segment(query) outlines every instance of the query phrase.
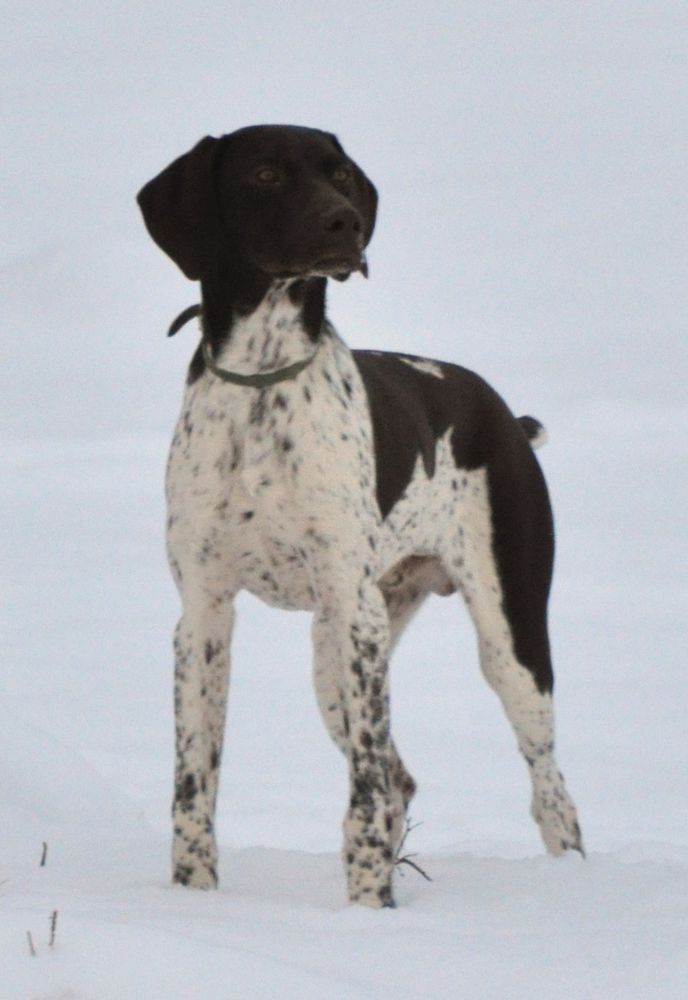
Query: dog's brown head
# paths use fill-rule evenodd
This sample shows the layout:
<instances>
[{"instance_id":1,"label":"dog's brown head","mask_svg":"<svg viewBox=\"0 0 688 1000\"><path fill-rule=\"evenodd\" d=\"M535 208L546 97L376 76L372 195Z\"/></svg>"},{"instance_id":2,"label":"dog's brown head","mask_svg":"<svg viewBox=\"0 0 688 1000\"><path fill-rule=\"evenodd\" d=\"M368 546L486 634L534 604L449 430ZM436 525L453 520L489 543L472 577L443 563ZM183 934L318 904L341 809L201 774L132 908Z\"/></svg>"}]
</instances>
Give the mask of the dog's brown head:
<instances>
[{"instance_id":1,"label":"dog's brown head","mask_svg":"<svg viewBox=\"0 0 688 1000\"><path fill-rule=\"evenodd\" d=\"M364 250L373 233L378 195L371 182L345 153L334 134L298 126L262 125L249 127L218 138L206 137L144 186L137 197L150 235L191 280L201 280L215 271L218 259L260 272L268 278L331 276L342 278L355 271L365 271Z\"/></svg>"}]
</instances>

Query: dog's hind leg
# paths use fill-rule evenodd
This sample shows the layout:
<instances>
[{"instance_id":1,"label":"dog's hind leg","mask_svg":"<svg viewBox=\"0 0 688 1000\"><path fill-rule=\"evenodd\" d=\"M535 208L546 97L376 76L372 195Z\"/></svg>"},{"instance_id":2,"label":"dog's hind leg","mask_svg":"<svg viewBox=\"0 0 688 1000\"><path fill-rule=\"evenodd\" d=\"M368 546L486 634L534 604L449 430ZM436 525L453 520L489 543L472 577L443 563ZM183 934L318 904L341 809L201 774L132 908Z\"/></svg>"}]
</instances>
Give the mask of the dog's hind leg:
<instances>
[{"instance_id":1,"label":"dog's hind leg","mask_svg":"<svg viewBox=\"0 0 688 1000\"><path fill-rule=\"evenodd\" d=\"M423 556L410 556L388 571L380 582L380 588L384 596L390 623L390 654L395 648L407 626L430 593L445 595L453 592L454 588L437 559ZM395 846L400 842L409 805L416 791L416 783L405 767L397 751L394 747L390 773L395 805L393 834Z\"/></svg>"},{"instance_id":2,"label":"dog's hind leg","mask_svg":"<svg viewBox=\"0 0 688 1000\"><path fill-rule=\"evenodd\" d=\"M463 595L477 629L481 668L488 682L497 693L515 733L520 751L528 764L533 792L531 811L548 851L556 855L571 849L583 851L575 806L567 791L554 754L553 682L546 616L553 552L553 527L544 480L533 456L527 454L503 476L494 471L478 470L470 474L466 514L444 562Z\"/></svg>"}]
</instances>

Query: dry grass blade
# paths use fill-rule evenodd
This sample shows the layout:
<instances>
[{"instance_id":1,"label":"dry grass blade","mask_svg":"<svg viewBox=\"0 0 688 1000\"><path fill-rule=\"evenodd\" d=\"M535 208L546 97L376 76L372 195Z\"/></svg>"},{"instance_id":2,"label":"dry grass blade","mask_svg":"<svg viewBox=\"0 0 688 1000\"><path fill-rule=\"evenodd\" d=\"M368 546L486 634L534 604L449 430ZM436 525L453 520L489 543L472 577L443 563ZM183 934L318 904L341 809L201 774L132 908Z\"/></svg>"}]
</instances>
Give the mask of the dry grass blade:
<instances>
[{"instance_id":1,"label":"dry grass blade","mask_svg":"<svg viewBox=\"0 0 688 1000\"><path fill-rule=\"evenodd\" d=\"M404 831L397 850L397 855L395 859L395 866L408 865L420 874L426 881L432 881L432 879L416 862L412 860L417 855L408 853L403 855L401 854L409 834L414 829L421 823L412 824L411 819L407 818L405 822ZM403 874L403 870L400 874Z\"/></svg>"}]
</instances>

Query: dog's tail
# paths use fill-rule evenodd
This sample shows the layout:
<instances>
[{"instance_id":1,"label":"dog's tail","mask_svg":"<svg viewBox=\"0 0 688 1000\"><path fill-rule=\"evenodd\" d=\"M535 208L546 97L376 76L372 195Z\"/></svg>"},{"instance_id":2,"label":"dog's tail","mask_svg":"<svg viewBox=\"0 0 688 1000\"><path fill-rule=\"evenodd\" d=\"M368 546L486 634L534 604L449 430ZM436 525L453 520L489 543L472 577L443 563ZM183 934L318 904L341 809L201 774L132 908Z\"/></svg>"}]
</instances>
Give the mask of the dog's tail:
<instances>
[{"instance_id":1,"label":"dog's tail","mask_svg":"<svg viewBox=\"0 0 688 1000\"><path fill-rule=\"evenodd\" d=\"M518 418L518 422L525 433L532 448L537 449L546 443L548 439L547 431L543 424L535 418L531 416L524 415Z\"/></svg>"}]
</instances>

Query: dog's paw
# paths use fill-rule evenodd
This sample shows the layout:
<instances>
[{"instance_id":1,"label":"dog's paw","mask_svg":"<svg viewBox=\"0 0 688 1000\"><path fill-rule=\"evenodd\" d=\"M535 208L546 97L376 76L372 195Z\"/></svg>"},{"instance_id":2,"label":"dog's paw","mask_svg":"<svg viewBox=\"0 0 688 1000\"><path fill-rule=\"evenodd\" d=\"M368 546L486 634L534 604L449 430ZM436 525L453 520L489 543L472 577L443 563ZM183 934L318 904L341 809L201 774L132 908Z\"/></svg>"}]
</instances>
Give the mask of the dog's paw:
<instances>
[{"instance_id":1,"label":"dog's paw","mask_svg":"<svg viewBox=\"0 0 688 1000\"><path fill-rule=\"evenodd\" d=\"M214 839L206 833L200 836L185 836L181 828L177 828L173 845L172 856L172 879L174 883L194 888L207 890L216 888L218 883L217 870L217 850Z\"/></svg>"},{"instance_id":2,"label":"dog's paw","mask_svg":"<svg viewBox=\"0 0 688 1000\"><path fill-rule=\"evenodd\" d=\"M174 866L172 879L174 883L193 888L205 890L215 889L218 884L218 879L216 871L214 867L203 865L197 862L191 863L186 863L179 861Z\"/></svg>"},{"instance_id":3,"label":"dog's paw","mask_svg":"<svg viewBox=\"0 0 688 1000\"><path fill-rule=\"evenodd\" d=\"M377 909L388 908L392 909L396 908L396 903L393 897L390 880L386 885L368 886L354 888L349 883L349 902L354 903L361 904L373 909Z\"/></svg>"},{"instance_id":4,"label":"dog's paw","mask_svg":"<svg viewBox=\"0 0 688 1000\"><path fill-rule=\"evenodd\" d=\"M531 811L532 815L539 827L542 839L549 854L559 856L570 850L574 850L585 856L580 827L578 822L576 808L565 788L562 779L560 783L534 796Z\"/></svg>"},{"instance_id":5,"label":"dog's paw","mask_svg":"<svg viewBox=\"0 0 688 1000\"><path fill-rule=\"evenodd\" d=\"M345 840L343 857L347 878L348 894L350 902L359 903L373 908L394 907L392 888L392 877L394 868L393 853L389 840L389 831L392 825L391 813L387 812L386 819L379 826L358 818L352 809L344 823Z\"/></svg>"}]
</instances>

